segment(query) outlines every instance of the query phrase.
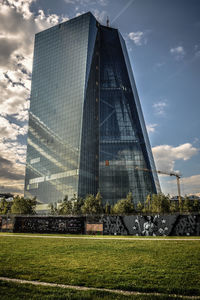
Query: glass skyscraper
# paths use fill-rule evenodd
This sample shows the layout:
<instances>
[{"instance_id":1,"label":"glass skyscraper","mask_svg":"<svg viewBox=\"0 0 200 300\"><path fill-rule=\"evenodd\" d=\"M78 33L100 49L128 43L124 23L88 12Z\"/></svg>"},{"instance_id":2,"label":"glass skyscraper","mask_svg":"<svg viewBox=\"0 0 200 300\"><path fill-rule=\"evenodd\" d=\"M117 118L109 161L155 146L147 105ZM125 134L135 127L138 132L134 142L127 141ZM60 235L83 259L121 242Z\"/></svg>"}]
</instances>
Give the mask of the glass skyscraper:
<instances>
[{"instance_id":1,"label":"glass skyscraper","mask_svg":"<svg viewBox=\"0 0 200 300\"><path fill-rule=\"evenodd\" d=\"M137 92L124 40L118 30L100 25L90 12L80 16L36 34L35 41L29 121L27 156L25 183L25 197L31 197L36 196L43 208L50 203L62 200L67 194L70 199L75 194L82 197L90 193L95 194L100 191L105 202L114 203L132 191L135 203L139 201L143 202L148 194L159 192L160 188L152 154Z\"/></svg>"}]
</instances>

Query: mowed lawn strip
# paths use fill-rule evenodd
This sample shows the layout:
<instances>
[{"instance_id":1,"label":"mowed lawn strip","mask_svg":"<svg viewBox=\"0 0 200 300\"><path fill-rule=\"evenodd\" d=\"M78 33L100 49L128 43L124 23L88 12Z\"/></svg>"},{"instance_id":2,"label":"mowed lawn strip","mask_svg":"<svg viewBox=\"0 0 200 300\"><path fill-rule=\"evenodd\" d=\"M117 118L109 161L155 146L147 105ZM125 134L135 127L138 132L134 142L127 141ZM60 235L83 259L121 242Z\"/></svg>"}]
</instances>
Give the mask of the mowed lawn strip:
<instances>
[{"instance_id":1,"label":"mowed lawn strip","mask_svg":"<svg viewBox=\"0 0 200 300\"><path fill-rule=\"evenodd\" d=\"M152 242L140 240L131 241L121 240L57 239L40 239L12 237L0 237L0 276L5 277L22 279L92 287L107 288L139 291L146 292L155 292L191 295L200 295L200 243L193 241L172 241L163 242L159 241Z\"/></svg>"}]
</instances>

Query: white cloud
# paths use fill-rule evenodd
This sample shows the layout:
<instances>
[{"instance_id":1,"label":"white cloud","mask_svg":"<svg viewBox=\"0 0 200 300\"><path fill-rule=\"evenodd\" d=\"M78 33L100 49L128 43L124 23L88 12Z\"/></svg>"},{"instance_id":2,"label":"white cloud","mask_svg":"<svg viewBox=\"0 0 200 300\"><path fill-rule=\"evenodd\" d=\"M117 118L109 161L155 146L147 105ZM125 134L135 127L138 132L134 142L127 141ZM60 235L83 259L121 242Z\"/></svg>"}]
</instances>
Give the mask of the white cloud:
<instances>
[{"instance_id":1,"label":"white cloud","mask_svg":"<svg viewBox=\"0 0 200 300\"><path fill-rule=\"evenodd\" d=\"M192 157L198 153L199 149L194 147L190 143L186 143L175 147L168 145L162 145L154 147L152 149L156 165L158 170L165 171L169 172L174 171L174 168L176 160L181 160L185 161L190 159Z\"/></svg>"},{"instance_id":2,"label":"white cloud","mask_svg":"<svg viewBox=\"0 0 200 300\"><path fill-rule=\"evenodd\" d=\"M165 109L168 105L166 100L162 100L162 101L157 102L153 104L153 107L155 111L155 114L160 115L164 115L165 113Z\"/></svg>"},{"instance_id":3,"label":"white cloud","mask_svg":"<svg viewBox=\"0 0 200 300\"><path fill-rule=\"evenodd\" d=\"M146 128L147 126L147 131L148 133L152 133L155 132L155 128L159 125L157 124L147 124Z\"/></svg>"},{"instance_id":4,"label":"white cloud","mask_svg":"<svg viewBox=\"0 0 200 300\"><path fill-rule=\"evenodd\" d=\"M187 177L181 177L180 182L181 194L182 196L187 195L195 195L200 196L200 174L196 175L195 175ZM170 181L168 180L167 182L163 181L164 188L166 193L167 193L167 189L171 191L170 193L174 195L177 195L177 183L176 179L171 179Z\"/></svg>"},{"instance_id":5,"label":"white cloud","mask_svg":"<svg viewBox=\"0 0 200 300\"><path fill-rule=\"evenodd\" d=\"M99 11L98 9L94 9L93 11L92 9L92 12L97 20L100 22L104 22L106 18L107 14L107 12L105 11Z\"/></svg>"},{"instance_id":6,"label":"white cloud","mask_svg":"<svg viewBox=\"0 0 200 300\"><path fill-rule=\"evenodd\" d=\"M45 15L43 10L39 10L37 14L33 14L30 9L31 4L36 0L4 0L0 2L0 191L23 192L26 151L26 146L20 143L18 139L19 136L25 136L27 132L27 125L31 78L33 48L34 34L49 27L53 26L60 22L66 21L68 19L54 14ZM10 116L16 118L16 123L8 120L13 120Z\"/></svg>"},{"instance_id":7,"label":"white cloud","mask_svg":"<svg viewBox=\"0 0 200 300\"><path fill-rule=\"evenodd\" d=\"M6 139L16 140L19 133L20 127L19 125L12 123L11 123L5 118L0 116L0 140L1 142Z\"/></svg>"},{"instance_id":8,"label":"white cloud","mask_svg":"<svg viewBox=\"0 0 200 300\"><path fill-rule=\"evenodd\" d=\"M0 39L0 92L1 96L0 101L0 113L4 116L12 114L15 114L16 119L21 120L27 119L27 108L28 104L26 102L29 97L31 77L34 34L37 32L57 24L60 20L65 22L66 18L61 18L55 14L51 14L46 16L42 10L39 10L37 15L34 15L30 10L30 6L35 0L7 0L0 3L0 30L1 34Z\"/></svg>"},{"instance_id":9,"label":"white cloud","mask_svg":"<svg viewBox=\"0 0 200 300\"><path fill-rule=\"evenodd\" d=\"M130 32L128 35L129 39L131 40L136 44L134 45L140 46L147 43L147 40L144 33L145 32L139 31L135 32Z\"/></svg>"},{"instance_id":10,"label":"white cloud","mask_svg":"<svg viewBox=\"0 0 200 300\"><path fill-rule=\"evenodd\" d=\"M170 49L170 53L174 56L176 60L180 60L184 58L182 57L184 57L186 53L183 47L182 46L178 46L174 48L172 48Z\"/></svg>"},{"instance_id":11,"label":"white cloud","mask_svg":"<svg viewBox=\"0 0 200 300\"><path fill-rule=\"evenodd\" d=\"M76 13L75 17L77 17L85 13L86 12L83 11Z\"/></svg>"},{"instance_id":12,"label":"white cloud","mask_svg":"<svg viewBox=\"0 0 200 300\"><path fill-rule=\"evenodd\" d=\"M182 178L181 180L184 185L189 187L190 186L194 188L198 188L199 192L200 190L200 175L193 175L193 176Z\"/></svg>"},{"instance_id":13,"label":"white cloud","mask_svg":"<svg viewBox=\"0 0 200 300\"><path fill-rule=\"evenodd\" d=\"M5 191L16 192L23 192L24 180L25 168L26 150L26 146L21 144L16 141L9 141L7 140L0 143L0 191L7 192Z\"/></svg>"},{"instance_id":14,"label":"white cloud","mask_svg":"<svg viewBox=\"0 0 200 300\"><path fill-rule=\"evenodd\" d=\"M27 124L23 126L20 126L14 123L9 122L9 120L1 116L0 117L0 142L8 140L17 140L17 137L20 135L26 135L27 133Z\"/></svg>"},{"instance_id":15,"label":"white cloud","mask_svg":"<svg viewBox=\"0 0 200 300\"><path fill-rule=\"evenodd\" d=\"M24 179L20 180L19 179L15 180L13 179L9 181L8 180L6 177L5 179L1 179L0 186L0 192L5 193L11 193L21 195L23 196L24 192Z\"/></svg>"},{"instance_id":16,"label":"white cloud","mask_svg":"<svg viewBox=\"0 0 200 300\"><path fill-rule=\"evenodd\" d=\"M106 16L107 16L107 12L105 11L100 11L97 9L91 9L91 11L97 20L102 23L105 22ZM77 12L75 15L75 17L77 17L85 13L86 12L82 10L82 11ZM77 11L77 8L74 9Z\"/></svg>"},{"instance_id":17,"label":"white cloud","mask_svg":"<svg viewBox=\"0 0 200 300\"><path fill-rule=\"evenodd\" d=\"M5 192L12 192L23 193L24 183L25 166L26 154L26 145L23 145L16 140L19 135L25 135L27 132L27 125L21 127L8 121L8 120L0 116L0 177L0 191Z\"/></svg>"}]
</instances>

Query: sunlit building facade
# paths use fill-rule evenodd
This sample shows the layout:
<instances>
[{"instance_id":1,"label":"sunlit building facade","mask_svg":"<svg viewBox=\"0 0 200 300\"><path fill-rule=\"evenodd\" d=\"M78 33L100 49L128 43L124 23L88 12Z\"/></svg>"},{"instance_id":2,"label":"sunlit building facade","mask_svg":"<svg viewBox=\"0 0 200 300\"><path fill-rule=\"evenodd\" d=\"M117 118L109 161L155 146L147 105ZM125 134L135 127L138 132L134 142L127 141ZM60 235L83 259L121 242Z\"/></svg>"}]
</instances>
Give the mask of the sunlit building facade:
<instances>
[{"instance_id":1,"label":"sunlit building facade","mask_svg":"<svg viewBox=\"0 0 200 300\"><path fill-rule=\"evenodd\" d=\"M148 194L160 191L159 181L155 172L155 167L137 92L124 40L118 30L99 24L91 13L87 13L78 17L36 34L35 41L29 121L26 173L25 180L25 197L31 197L36 196L39 202L44 206L50 203L61 201L67 194L70 199L74 195L83 197L90 193L95 194L100 191L105 202L114 203L131 191L135 202L143 202Z\"/></svg>"}]
</instances>

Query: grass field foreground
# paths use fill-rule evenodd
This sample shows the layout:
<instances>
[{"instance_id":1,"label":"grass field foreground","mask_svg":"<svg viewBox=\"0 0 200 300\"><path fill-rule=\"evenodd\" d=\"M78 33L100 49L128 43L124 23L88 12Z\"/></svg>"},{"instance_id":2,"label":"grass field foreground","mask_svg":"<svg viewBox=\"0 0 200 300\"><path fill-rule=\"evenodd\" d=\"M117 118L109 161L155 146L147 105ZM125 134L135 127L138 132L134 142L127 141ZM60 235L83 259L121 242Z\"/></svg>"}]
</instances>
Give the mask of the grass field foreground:
<instances>
[{"instance_id":1,"label":"grass field foreground","mask_svg":"<svg viewBox=\"0 0 200 300\"><path fill-rule=\"evenodd\" d=\"M41 286L35 286L27 284L20 284L4 282L0 282L0 296L1 300L9 300L34 299L51 300L49 299L56 300L67 300L65 299L74 300L102 300L100 299L107 300L166 300L174 299L179 300L184 299L180 297L175 297L155 295L137 295L131 296L117 295L114 293L95 291L79 291L72 289L52 288ZM185 297L184 300L188 300Z\"/></svg>"},{"instance_id":2,"label":"grass field foreground","mask_svg":"<svg viewBox=\"0 0 200 300\"><path fill-rule=\"evenodd\" d=\"M109 240L75 239L54 239L19 237L8 237L1 234L0 239L1 250L0 253L0 276L6 277L40 281L73 285L138 291L145 292L159 292L169 294L173 293L183 295L200 295L200 241L146 241L138 239L133 241L127 240ZM91 296L89 291L87 297ZM144 299L142 298L133 298L136 299Z\"/></svg>"}]
</instances>

